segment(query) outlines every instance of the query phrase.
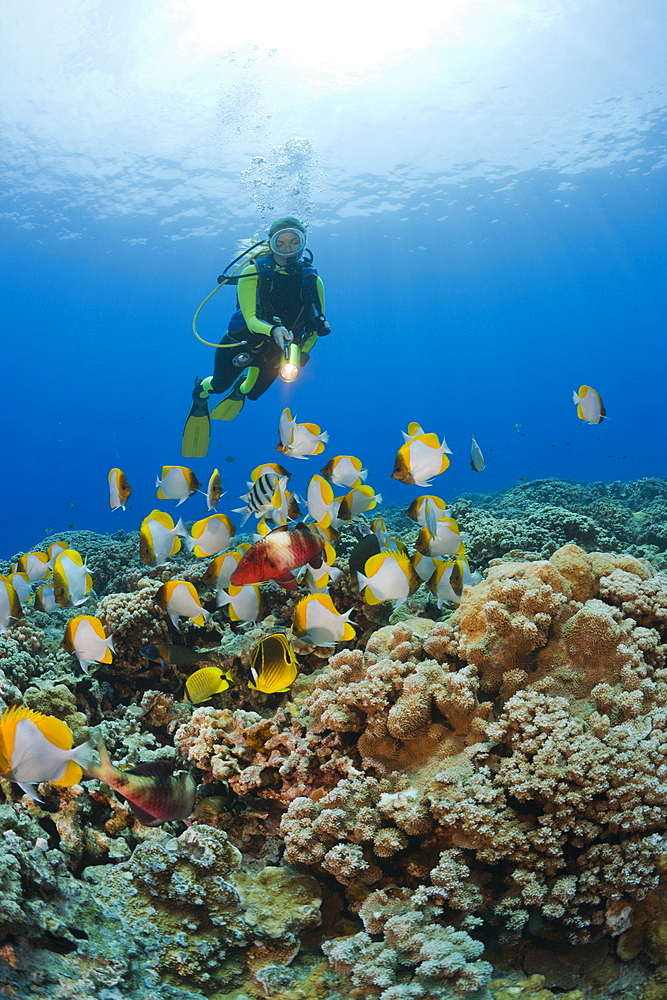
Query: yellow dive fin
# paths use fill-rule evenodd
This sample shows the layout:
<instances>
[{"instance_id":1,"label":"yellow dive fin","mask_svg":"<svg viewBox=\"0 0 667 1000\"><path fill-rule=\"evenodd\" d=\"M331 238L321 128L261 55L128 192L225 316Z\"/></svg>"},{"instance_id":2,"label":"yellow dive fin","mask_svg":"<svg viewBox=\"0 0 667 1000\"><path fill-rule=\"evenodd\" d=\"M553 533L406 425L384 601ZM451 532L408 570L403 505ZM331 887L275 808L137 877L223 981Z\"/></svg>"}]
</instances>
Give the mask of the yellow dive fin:
<instances>
[{"instance_id":1,"label":"yellow dive fin","mask_svg":"<svg viewBox=\"0 0 667 1000\"><path fill-rule=\"evenodd\" d=\"M210 418L206 401L194 400L191 409L184 426L182 438L182 457L205 457L208 451L210 436Z\"/></svg>"},{"instance_id":2,"label":"yellow dive fin","mask_svg":"<svg viewBox=\"0 0 667 1000\"><path fill-rule=\"evenodd\" d=\"M232 389L215 407L211 414L211 419L230 421L236 418L245 404L246 397L237 383Z\"/></svg>"}]
</instances>

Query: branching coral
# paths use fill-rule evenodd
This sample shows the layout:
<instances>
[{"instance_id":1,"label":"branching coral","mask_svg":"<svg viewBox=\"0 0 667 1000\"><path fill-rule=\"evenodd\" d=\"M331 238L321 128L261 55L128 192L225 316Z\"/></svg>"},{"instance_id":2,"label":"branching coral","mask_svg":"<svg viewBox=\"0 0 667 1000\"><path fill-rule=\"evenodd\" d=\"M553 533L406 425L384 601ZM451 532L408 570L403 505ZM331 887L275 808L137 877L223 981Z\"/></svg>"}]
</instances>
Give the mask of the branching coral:
<instances>
[{"instance_id":1,"label":"branching coral","mask_svg":"<svg viewBox=\"0 0 667 1000\"><path fill-rule=\"evenodd\" d=\"M402 1000L406 998L429 1000L452 1000L457 997L474 997L480 1000L489 995L485 989L492 971L490 964L479 959L484 947L464 930L440 923L440 909L430 900L428 892L423 890L414 893L404 889L373 891L362 906L360 912L366 931L345 939L324 943L323 948L334 968L348 976L353 986L364 988L365 995L384 1000ZM382 935L382 941L374 941L370 935Z\"/></svg>"},{"instance_id":2,"label":"branching coral","mask_svg":"<svg viewBox=\"0 0 667 1000\"><path fill-rule=\"evenodd\" d=\"M295 799L282 822L287 857L325 869L345 885L378 881L383 858L392 856L393 872L422 873L427 859L450 858L444 868L481 887L473 905L496 921L507 939L521 932L529 920L546 937L568 933L573 940L586 940L617 899L631 907L658 882L656 863L666 835L667 776L660 750L667 742L667 693L660 588L643 563L625 559L626 569L604 576L616 559L566 547L549 562L497 565L489 580L465 592L460 608L444 623L418 626L411 637L408 658L392 660L391 643L400 648L408 639L383 628L362 658L358 651L336 654L304 703L318 731L358 732L357 750L366 768L374 764L368 745L384 740L379 779L350 775L317 802ZM611 578L625 607L633 593L651 627L640 625L600 598ZM404 749L418 745L437 726L441 735L428 754L387 753L392 738ZM414 860L415 837L422 840L422 861ZM484 690L496 700L478 702Z\"/></svg>"}]
</instances>

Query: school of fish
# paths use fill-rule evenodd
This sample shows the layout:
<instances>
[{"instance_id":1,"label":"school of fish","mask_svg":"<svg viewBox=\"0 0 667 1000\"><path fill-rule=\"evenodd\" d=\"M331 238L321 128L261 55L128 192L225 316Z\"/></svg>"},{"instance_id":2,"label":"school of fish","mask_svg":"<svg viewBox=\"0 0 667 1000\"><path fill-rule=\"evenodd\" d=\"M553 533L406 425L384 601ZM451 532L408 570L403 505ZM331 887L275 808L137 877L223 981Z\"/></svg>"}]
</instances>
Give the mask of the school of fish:
<instances>
[{"instance_id":1,"label":"school of fish","mask_svg":"<svg viewBox=\"0 0 667 1000\"><path fill-rule=\"evenodd\" d=\"M188 527L157 508L144 518L139 529L139 558L147 567L162 567L184 546L195 559L211 559L202 578L207 597L189 580L173 578L162 584L154 598L177 632L182 619L204 627L216 609L224 608L230 622L257 622L265 614L266 602L261 590L272 581L286 591L306 591L294 608L291 630L267 633L250 649L247 687L266 695L285 694L298 676L299 661L290 635L301 644L327 649L355 639L354 606L339 610L327 588L345 570L334 565L340 526L356 520L358 540L349 555L347 570L363 602L371 606L389 600L399 607L424 583L436 599L437 607L460 602L464 586L480 579L469 568L464 538L447 502L428 493L412 499L405 512L421 527L411 555L402 540L390 536L381 516L368 523L365 515L382 502L382 495L366 484L367 470L357 456L342 454L332 458L309 480L304 501L287 488L291 473L278 463L265 463L252 470L241 509L240 528L253 515L257 522L253 541L230 548L236 529L230 517L215 510L223 494L219 469L214 469L204 491L190 468L164 465L155 483L158 499L176 501L177 507L198 493L205 496L208 515ZM174 819L187 820L194 806L197 788L191 774L174 771L170 761L155 761L124 770L114 766L101 739L74 745L73 733L63 721L15 704L0 717L0 776L14 782L36 800L39 783L72 786L84 776L105 782L127 801L141 824L156 825ZM43 552L26 552L0 581L0 634L23 619L29 607L49 613L59 608L78 608L86 603L94 585L84 555L60 541ZM232 671L219 664L215 649L195 650L183 645L162 643L137 650L148 662L189 672L183 683L184 696L193 704L200 704L227 690L236 679ZM449 467L451 451L444 438L411 421L396 454L392 477L407 485L425 488ZM84 670L112 662L115 646L102 621L93 615L79 614L69 619L61 643ZM278 450L286 457L303 460L323 453L330 436L314 423L297 423L288 407L280 414ZM584 384L572 394L579 420L598 425L606 414L598 391ZM132 490L122 469L112 468L108 475L110 508L125 510ZM472 434L469 464L478 473L486 468L483 453ZM213 612L201 602L214 602Z\"/></svg>"}]
</instances>

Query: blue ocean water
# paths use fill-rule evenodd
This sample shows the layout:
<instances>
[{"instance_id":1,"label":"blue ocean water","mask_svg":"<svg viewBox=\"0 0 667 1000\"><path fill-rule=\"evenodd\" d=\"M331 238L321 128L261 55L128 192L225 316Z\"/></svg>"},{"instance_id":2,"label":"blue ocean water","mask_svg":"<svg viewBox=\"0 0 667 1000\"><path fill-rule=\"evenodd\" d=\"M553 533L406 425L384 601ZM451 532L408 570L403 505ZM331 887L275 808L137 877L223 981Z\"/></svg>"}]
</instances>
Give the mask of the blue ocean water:
<instances>
[{"instance_id":1,"label":"blue ocean water","mask_svg":"<svg viewBox=\"0 0 667 1000\"><path fill-rule=\"evenodd\" d=\"M294 489L305 494L309 478L334 454L356 453L369 469L368 481L390 502L407 504L423 491L390 479L395 454L410 420L445 437L453 452L451 466L433 486L445 499L543 477L606 482L666 475L665 407L666 246L664 6L651 0L585 4L585 11L565 1L438 5L427 32L384 17L373 41L361 46L350 5L339 6L315 43L306 7L298 4L280 27L261 3L257 39L238 15L218 23L219 5L204 3L119 3L111 16L102 2L63 2L56 13L42 1L0 13L2 121L0 204L5 474L0 552L3 558L36 545L46 534L74 527L106 532L135 530L157 502L154 484L163 464L188 464L204 484L216 465L228 492L218 510L232 510L254 465L277 460L277 423L282 407L330 432L323 459L287 460ZM239 245L286 211L309 223L309 244L326 288L331 336L320 342L297 384L276 384L232 423L215 423L208 458L183 461L179 444L194 378L212 373L213 352L191 336L191 316ZM200 315L200 333L215 342L234 309L234 291L222 289ZM598 389L609 417L596 427L578 421L571 397L581 383ZM126 512L108 510L107 472L120 465L134 489ZM471 432L484 451L488 467L479 475L468 465ZM205 516L203 496L179 507L187 520Z\"/></svg>"}]
</instances>

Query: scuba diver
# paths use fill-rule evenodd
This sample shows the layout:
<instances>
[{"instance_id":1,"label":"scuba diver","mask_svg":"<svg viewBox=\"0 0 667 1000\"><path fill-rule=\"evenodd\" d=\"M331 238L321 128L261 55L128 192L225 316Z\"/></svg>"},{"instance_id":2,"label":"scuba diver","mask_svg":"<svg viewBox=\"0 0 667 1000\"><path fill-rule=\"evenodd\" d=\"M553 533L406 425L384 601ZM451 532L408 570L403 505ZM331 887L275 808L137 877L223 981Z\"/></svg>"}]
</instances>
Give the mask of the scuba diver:
<instances>
[{"instance_id":1,"label":"scuba diver","mask_svg":"<svg viewBox=\"0 0 667 1000\"><path fill-rule=\"evenodd\" d=\"M216 350L213 375L195 381L192 406L183 430L182 451L183 457L203 457L207 454L210 435L210 419L233 420L243 408L246 399L255 400L264 393L279 375L286 382L294 381L318 338L331 332L324 314L324 286L312 263L312 254L306 247L306 230L304 225L291 215L276 220L269 228L266 240L258 242L234 259L220 276L213 294L224 284L235 284L237 288L237 308L229 322L227 331ZM209 415L208 401L210 394L226 393ZM209 296L198 309L193 322L193 330L197 338L196 318ZM226 274L239 260L245 261L233 272Z\"/></svg>"}]
</instances>

